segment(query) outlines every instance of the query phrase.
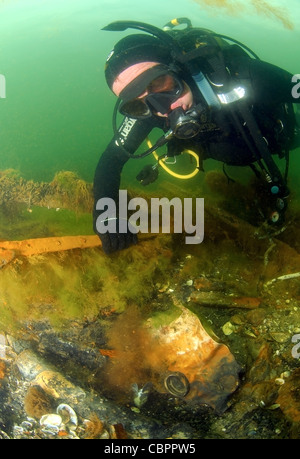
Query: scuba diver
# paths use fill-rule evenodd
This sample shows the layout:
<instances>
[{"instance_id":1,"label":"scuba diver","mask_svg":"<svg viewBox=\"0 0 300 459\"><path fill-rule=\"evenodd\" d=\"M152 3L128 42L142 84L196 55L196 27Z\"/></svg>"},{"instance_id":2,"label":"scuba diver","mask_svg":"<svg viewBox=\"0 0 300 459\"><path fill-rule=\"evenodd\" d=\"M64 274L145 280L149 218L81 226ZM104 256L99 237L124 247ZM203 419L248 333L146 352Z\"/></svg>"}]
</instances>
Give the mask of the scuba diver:
<instances>
[{"instance_id":1,"label":"scuba diver","mask_svg":"<svg viewBox=\"0 0 300 459\"><path fill-rule=\"evenodd\" d=\"M104 197L112 199L118 207L118 196L122 169L127 160L143 158L165 144L168 152L157 158L157 164L162 164L162 156L173 157L180 154L186 149L198 157L197 167L209 158L234 166L249 166L266 183L270 212L264 217L270 225L279 225L283 222L289 194L287 183L287 174L290 150L297 147L299 135L292 104L300 101L292 96L292 75L283 69L263 61L246 46L234 39L202 28L192 27L190 20L186 18L171 20L163 29L141 22L131 21L115 21L102 30L121 31L131 28L144 32L130 34L118 42L107 58L105 69L105 75L108 86L118 98L113 117L114 136L99 160L94 176L94 229L101 239L104 252L109 253L123 249L137 242L137 236L128 226L120 228L120 222L116 216L116 231L98 232L98 224L101 212L97 206L98 200ZM148 142L149 149L141 154L133 154L154 128L160 128L164 133L153 146ZM146 166L136 178L144 185L151 183L157 178L158 167ZM283 175L272 157L286 158L286 169ZM118 110L125 118L118 129L116 119ZM175 28L182 23L184 28Z\"/></svg>"}]
</instances>

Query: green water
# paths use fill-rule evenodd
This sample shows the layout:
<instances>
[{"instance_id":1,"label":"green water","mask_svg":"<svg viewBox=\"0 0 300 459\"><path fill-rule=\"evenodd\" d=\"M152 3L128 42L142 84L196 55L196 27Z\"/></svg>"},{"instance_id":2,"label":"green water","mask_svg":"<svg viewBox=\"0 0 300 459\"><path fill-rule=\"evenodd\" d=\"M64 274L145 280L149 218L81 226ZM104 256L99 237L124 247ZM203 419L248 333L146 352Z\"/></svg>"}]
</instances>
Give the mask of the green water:
<instances>
[{"instance_id":1,"label":"green water","mask_svg":"<svg viewBox=\"0 0 300 459\"><path fill-rule=\"evenodd\" d=\"M210 7L204 7L206 2L189 0L140 2L136 0L122 1L90 0L4 0L0 3L0 74L5 77L6 98L0 98L0 169L17 168L26 179L51 180L57 170L74 170L85 180L92 181L96 164L112 135L111 118L115 99L106 86L103 73L105 59L115 42L126 33L105 32L100 29L113 20L130 19L148 22L160 27L174 17L186 16L191 18L194 26L206 27L240 40L253 49L263 59L285 68L293 73L300 73L300 65L297 45L300 41L300 3L294 0L285 5L284 16L294 25L292 30L286 27L282 19L270 14L259 14L251 5L251 0L232 1L233 9L213 7L214 3L228 4L228 2L210 2ZM141 167L141 163L131 161L125 166L124 177L130 181ZM300 168L300 157L293 154L291 178L295 181ZM269 0L268 5L277 6L281 3Z\"/></svg>"}]
</instances>

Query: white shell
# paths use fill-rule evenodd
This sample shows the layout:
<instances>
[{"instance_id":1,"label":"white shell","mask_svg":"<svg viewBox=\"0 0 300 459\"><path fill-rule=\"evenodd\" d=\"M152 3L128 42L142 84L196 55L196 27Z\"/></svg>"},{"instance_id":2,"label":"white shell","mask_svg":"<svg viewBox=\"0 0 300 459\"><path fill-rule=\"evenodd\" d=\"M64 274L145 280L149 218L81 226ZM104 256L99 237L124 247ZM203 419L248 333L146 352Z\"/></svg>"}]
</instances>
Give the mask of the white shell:
<instances>
[{"instance_id":1,"label":"white shell","mask_svg":"<svg viewBox=\"0 0 300 459\"><path fill-rule=\"evenodd\" d=\"M57 408L57 413L62 417L64 424L68 424L69 429L72 430L76 429L78 425L78 421L77 416L74 410L69 405L65 404L60 404Z\"/></svg>"},{"instance_id":2,"label":"white shell","mask_svg":"<svg viewBox=\"0 0 300 459\"><path fill-rule=\"evenodd\" d=\"M40 424L41 426L52 427L59 427L62 423L62 417L57 414L45 414L47 415L43 415L40 419Z\"/></svg>"}]
</instances>

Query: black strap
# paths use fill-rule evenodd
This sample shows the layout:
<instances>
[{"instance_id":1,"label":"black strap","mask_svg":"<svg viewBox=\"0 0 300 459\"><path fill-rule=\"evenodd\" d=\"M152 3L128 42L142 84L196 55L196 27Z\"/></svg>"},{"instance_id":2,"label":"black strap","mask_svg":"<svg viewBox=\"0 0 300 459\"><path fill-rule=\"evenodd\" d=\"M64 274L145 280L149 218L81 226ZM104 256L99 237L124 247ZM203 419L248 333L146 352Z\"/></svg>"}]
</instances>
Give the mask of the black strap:
<instances>
[{"instance_id":1,"label":"black strap","mask_svg":"<svg viewBox=\"0 0 300 459\"><path fill-rule=\"evenodd\" d=\"M283 177L278 167L272 157L265 140L261 132L253 115L250 111L246 103L241 100L236 104L237 108L243 119L246 124L245 125L250 133L256 148L250 148L254 152L258 161L262 159L266 166L270 176L271 182L270 181L271 186L277 185L280 191L279 193L281 197L287 197L289 193L286 185L286 181Z\"/></svg>"},{"instance_id":2,"label":"black strap","mask_svg":"<svg viewBox=\"0 0 300 459\"><path fill-rule=\"evenodd\" d=\"M241 134L248 147L253 154L264 173L268 175L271 187L276 185L279 189L278 195L282 197L288 197L289 191L286 185L287 179L287 168L284 179L272 156L266 142L253 115L250 111L248 105L243 99L234 104L230 109L233 116L234 122ZM229 75L227 71L222 50L216 46L207 45L202 48L195 49L184 56L185 63L192 59L190 58L201 57L205 57L213 70L211 76L218 83L223 83L226 88L229 81ZM235 110L235 107L243 120L244 127L242 126ZM246 127L249 133L247 136ZM266 164L265 168L262 161Z\"/></svg>"},{"instance_id":3,"label":"black strap","mask_svg":"<svg viewBox=\"0 0 300 459\"><path fill-rule=\"evenodd\" d=\"M219 47L218 47L214 45L204 45L206 46L196 48L192 50L187 52L181 56L177 57L181 64L187 64L191 61L198 58L205 58L207 59L208 57L213 55L219 51Z\"/></svg>"},{"instance_id":4,"label":"black strap","mask_svg":"<svg viewBox=\"0 0 300 459\"><path fill-rule=\"evenodd\" d=\"M281 197L287 197L289 193L286 183L286 176L284 180L279 169L273 159L266 143L253 115L250 111L245 101L240 100L232 106L229 105L234 124L242 136L247 146L252 153L258 164L266 176L266 177L270 184L270 187L277 186L279 189L278 195ZM238 115L239 114L243 121L243 125L242 125ZM246 128L248 129L248 133L246 132Z\"/></svg>"}]
</instances>

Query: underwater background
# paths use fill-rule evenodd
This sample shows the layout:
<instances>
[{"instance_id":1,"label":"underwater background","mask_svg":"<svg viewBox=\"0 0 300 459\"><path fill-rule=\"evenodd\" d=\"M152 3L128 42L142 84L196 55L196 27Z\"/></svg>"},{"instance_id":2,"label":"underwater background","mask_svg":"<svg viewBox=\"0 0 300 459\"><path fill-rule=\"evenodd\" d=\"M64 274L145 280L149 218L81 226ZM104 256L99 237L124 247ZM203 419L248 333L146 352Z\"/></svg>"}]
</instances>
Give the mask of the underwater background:
<instances>
[{"instance_id":1,"label":"underwater background","mask_svg":"<svg viewBox=\"0 0 300 459\"><path fill-rule=\"evenodd\" d=\"M232 37L244 43L256 52L260 58L284 68L294 74L299 73L299 51L297 47L300 37L299 23L300 19L300 4L295 0L289 2L271 1L267 2L244 0L222 1L180 0L175 3L170 0L145 2L130 1L78 0L2 0L0 4L0 73L6 78L6 98L0 100L0 169L14 168L19 170L26 179L50 181L57 170L74 170L84 179L91 182L99 156L111 139L112 131L111 121L115 98L106 85L103 71L106 58L116 41L131 31L121 33L100 31L102 27L113 21L128 19L149 22L160 28L172 18L186 16L190 18L194 26L207 28ZM124 179L133 177L142 164L131 161L125 170ZM300 170L300 161L294 153L291 158L291 170L294 177Z\"/></svg>"},{"instance_id":2,"label":"underwater background","mask_svg":"<svg viewBox=\"0 0 300 459\"><path fill-rule=\"evenodd\" d=\"M108 257L102 253L92 227L92 182L98 159L112 138L112 116L116 98L107 87L104 76L105 60L116 42L128 33L101 31L103 27L116 20L137 20L161 27L175 17L190 17L193 26L206 28L238 40L248 46L262 59L296 74L300 74L300 4L298 0L189 0L141 2L133 0L0 0L0 193L0 438L242 438L300 438L299 370L300 346L300 257L300 148L291 152L289 180L291 199L285 229L270 235L256 226L255 186L250 168L226 167L227 174L237 181L229 186L220 162L207 160L203 170L190 180L178 180L161 170L157 181L144 189L134 177L154 158L126 162L120 187L147 199L156 196L205 197L205 238L202 244L191 247L184 244L182 235L145 236L136 247ZM196 343L199 362L173 360L174 349L182 355ZM183 154L171 168L188 173L195 168ZM198 397L196 387L185 395L187 379L205 387L205 398ZM208 342L217 351L212 359L201 346ZM219 352L228 367L220 377ZM167 380L171 371L184 379ZM176 386L166 395L166 381ZM240 391L235 392L238 384L238 373L242 374ZM154 142L161 133L154 132L150 136ZM163 341L168 336L182 344ZM41 419L55 412L58 418ZM227 406L227 394L235 396ZM280 167L285 168L284 160L278 160ZM197 403L187 403L194 395Z\"/></svg>"}]
</instances>

